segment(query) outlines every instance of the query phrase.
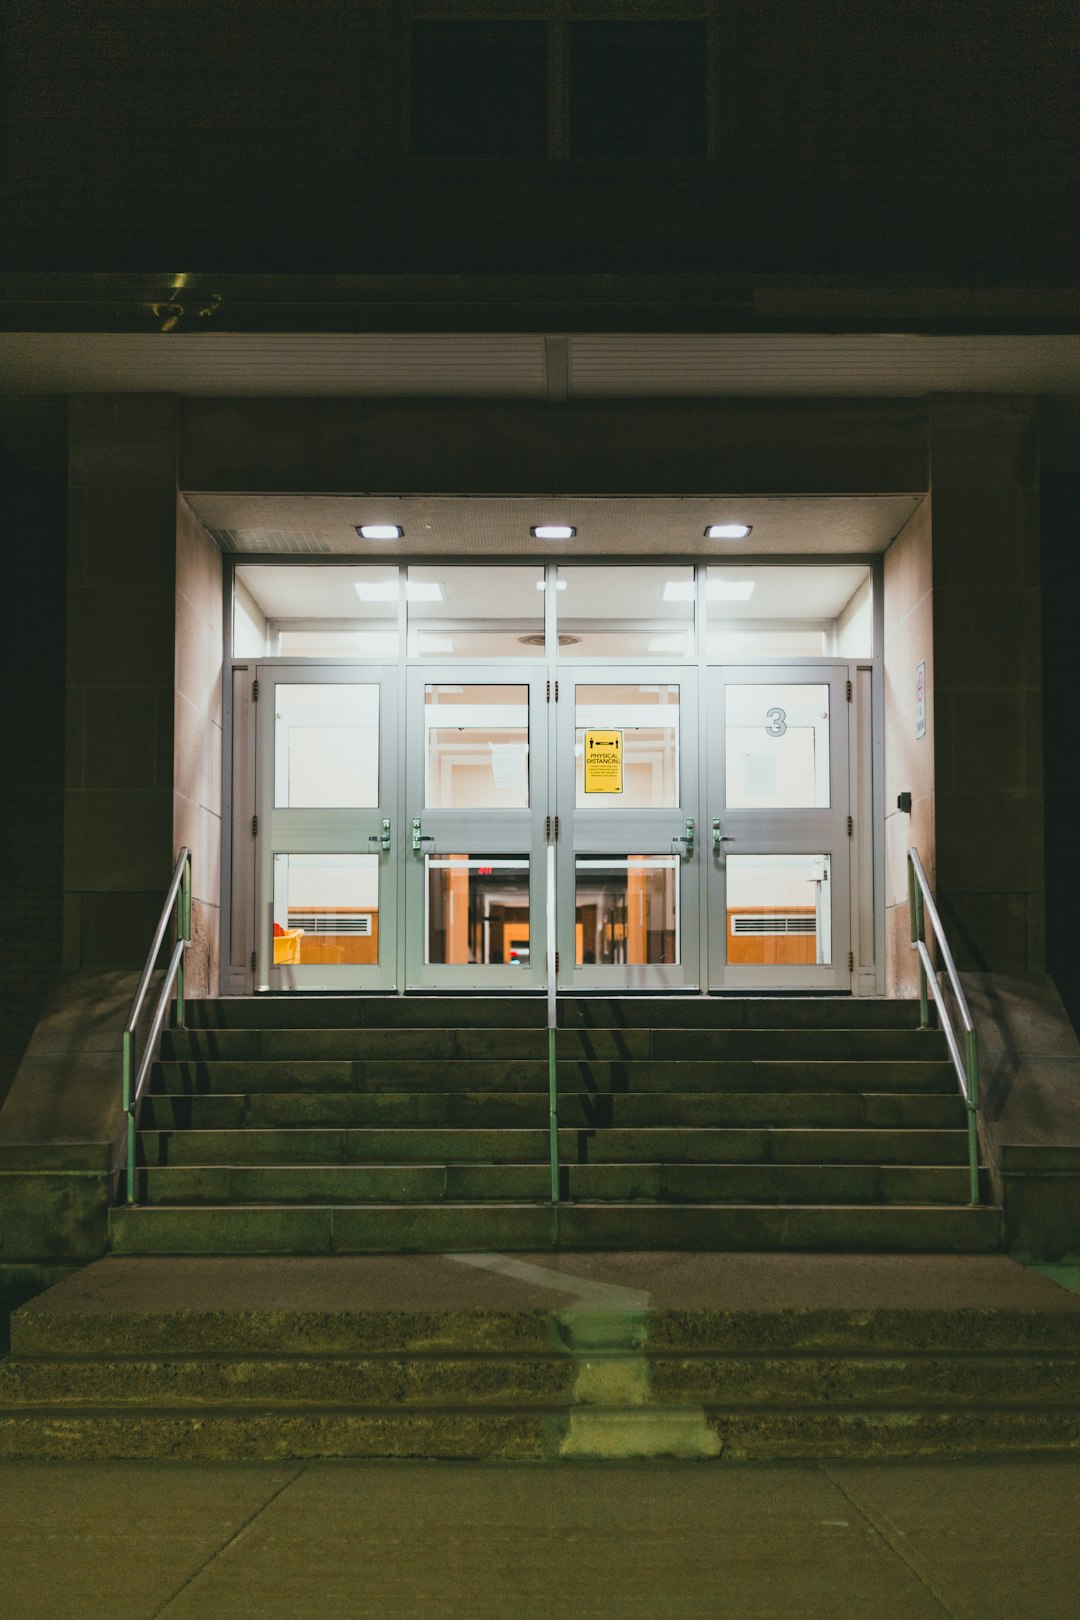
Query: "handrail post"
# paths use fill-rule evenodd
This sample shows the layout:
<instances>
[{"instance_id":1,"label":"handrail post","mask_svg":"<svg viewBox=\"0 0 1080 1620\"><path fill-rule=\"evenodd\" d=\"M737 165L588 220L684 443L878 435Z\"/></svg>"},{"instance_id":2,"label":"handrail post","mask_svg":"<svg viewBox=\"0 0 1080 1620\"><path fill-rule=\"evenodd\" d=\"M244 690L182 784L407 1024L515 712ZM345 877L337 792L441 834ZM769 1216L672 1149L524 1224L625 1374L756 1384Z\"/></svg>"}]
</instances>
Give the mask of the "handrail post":
<instances>
[{"instance_id":1,"label":"handrail post","mask_svg":"<svg viewBox=\"0 0 1080 1620\"><path fill-rule=\"evenodd\" d=\"M123 1106L126 1124L126 1172L125 1189L126 1201L130 1204L134 1202L135 1194L135 1123L132 1105L132 1088L134 1081L135 1036L133 1031L125 1030L122 1043L123 1059Z\"/></svg>"},{"instance_id":2,"label":"handrail post","mask_svg":"<svg viewBox=\"0 0 1080 1620\"><path fill-rule=\"evenodd\" d=\"M557 944L555 902L556 862L554 843L549 843L547 854L546 958L547 966L547 1031L548 1053L550 1187L551 1202L553 1206L559 1203L559 1155L558 1150L556 1020L556 980Z\"/></svg>"},{"instance_id":3,"label":"handrail post","mask_svg":"<svg viewBox=\"0 0 1080 1620\"><path fill-rule=\"evenodd\" d=\"M189 856L185 859L181 881L176 900L176 938L191 941L191 862ZM176 1026L183 1029L185 1020L185 977L184 960L182 956L177 975L176 1012Z\"/></svg>"},{"instance_id":4,"label":"handrail post","mask_svg":"<svg viewBox=\"0 0 1080 1620\"><path fill-rule=\"evenodd\" d=\"M980 1086L976 1030L965 1031L965 1069L967 1077L967 1112L969 1168L971 1203L978 1204L981 1200L981 1191L979 1181L979 1167L978 1116L980 1104Z\"/></svg>"},{"instance_id":5,"label":"handrail post","mask_svg":"<svg viewBox=\"0 0 1080 1620\"><path fill-rule=\"evenodd\" d=\"M910 852L907 859L909 902L909 920L912 945L925 942L925 919L922 894ZM920 1029L926 1030L929 1026L929 1006L927 976L921 953L918 958L919 973Z\"/></svg>"}]
</instances>

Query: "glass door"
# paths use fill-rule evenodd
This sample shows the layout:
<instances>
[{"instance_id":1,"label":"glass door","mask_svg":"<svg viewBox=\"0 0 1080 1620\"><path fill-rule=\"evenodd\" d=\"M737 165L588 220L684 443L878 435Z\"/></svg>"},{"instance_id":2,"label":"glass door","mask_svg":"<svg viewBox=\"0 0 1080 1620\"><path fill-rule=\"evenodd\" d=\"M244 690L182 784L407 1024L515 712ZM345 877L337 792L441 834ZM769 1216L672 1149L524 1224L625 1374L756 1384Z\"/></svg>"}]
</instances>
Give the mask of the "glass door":
<instances>
[{"instance_id":1,"label":"glass door","mask_svg":"<svg viewBox=\"0 0 1080 1620\"><path fill-rule=\"evenodd\" d=\"M849 810L847 664L835 666L717 669L710 672L708 828L710 987L720 990L846 990L850 988Z\"/></svg>"},{"instance_id":2,"label":"glass door","mask_svg":"<svg viewBox=\"0 0 1080 1620\"><path fill-rule=\"evenodd\" d=\"M547 678L533 669L455 665L410 669L408 704L409 752L405 819L407 982L408 989L505 990L537 989L544 985L545 840L547 811Z\"/></svg>"},{"instance_id":3,"label":"glass door","mask_svg":"<svg viewBox=\"0 0 1080 1620\"><path fill-rule=\"evenodd\" d=\"M395 988L396 888L390 864L401 829L396 811L396 669L266 665L258 667L256 873L256 988L263 990L354 990Z\"/></svg>"},{"instance_id":4,"label":"glass door","mask_svg":"<svg viewBox=\"0 0 1080 1620\"><path fill-rule=\"evenodd\" d=\"M688 669L563 667L559 675L557 778L559 902L559 984L566 990L659 990L696 988L698 977L697 735L695 672Z\"/></svg>"}]
</instances>

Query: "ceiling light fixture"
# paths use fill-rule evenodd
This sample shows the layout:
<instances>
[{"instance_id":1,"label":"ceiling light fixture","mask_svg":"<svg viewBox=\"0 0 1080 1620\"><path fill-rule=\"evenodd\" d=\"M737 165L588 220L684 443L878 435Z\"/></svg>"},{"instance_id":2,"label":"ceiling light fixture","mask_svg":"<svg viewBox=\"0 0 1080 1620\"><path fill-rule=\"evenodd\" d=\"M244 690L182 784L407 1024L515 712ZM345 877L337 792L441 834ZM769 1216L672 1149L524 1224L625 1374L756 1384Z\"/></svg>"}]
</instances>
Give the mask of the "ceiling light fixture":
<instances>
[{"instance_id":1,"label":"ceiling light fixture","mask_svg":"<svg viewBox=\"0 0 1080 1620\"><path fill-rule=\"evenodd\" d=\"M368 602L397 602L399 595L399 588L397 578L381 582L370 582L358 581L354 582L354 589L361 600Z\"/></svg>"},{"instance_id":2,"label":"ceiling light fixture","mask_svg":"<svg viewBox=\"0 0 1080 1620\"><path fill-rule=\"evenodd\" d=\"M390 541L404 538L404 530L402 526L394 524L368 524L356 526L356 531L362 539L377 541Z\"/></svg>"},{"instance_id":3,"label":"ceiling light fixture","mask_svg":"<svg viewBox=\"0 0 1080 1620\"><path fill-rule=\"evenodd\" d=\"M704 532L706 538L715 540L720 539L742 539L748 537L752 530L752 525L740 523L730 523L726 524L713 524L708 526Z\"/></svg>"},{"instance_id":4,"label":"ceiling light fixture","mask_svg":"<svg viewBox=\"0 0 1080 1620\"><path fill-rule=\"evenodd\" d=\"M690 579L683 581L677 580L665 582L663 597L664 601L693 601L695 592L694 580Z\"/></svg>"},{"instance_id":5,"label":"ceiling light fixture","mask_svg":"<svg viewBox=\"0 0 1080 1620\"><path fill-rule=\"evenodd\" d=\"M556 591L564 591L567 589L567 582L563 580L557 580L555 584ZM543 579L536 582L536 589L543 592L546 588L546 583Z\"/></svg>"},{"instance_id":6,"label":"ceiling light fixture","mask_svg":"<svg viewBox=\"0 0 1080 1620\"><path fill-rule=\"evenodd\" d=\"M755 581L728 581L709 579L707 583L707 595L709 600L736 601L747 601L755 590Z\"/></svg>"},{"instance_id":7,"label":"ceiling light fixture","mask_svg":"<svg viewBox=\"0 0 1080 1620\"><path fill-rule=\"evenodd\" d=\"M567 540L575 537L577 533L576 527L567 525L545 524L530 527L530 533L532 537L544 540Z\"/></svg>"},{"instance_id":8,"label":"ceiling light fixture","mask_svg":"<svg viewBox=\"0 0 1080 1620\"><path fill-rule=\"evenodd\" d=\"M427 582L410 580L406 583L406 597L408 601L419 602L437 602L444 600L444 593L441 583L434 581Z\"/></svg>"}]
</instances>

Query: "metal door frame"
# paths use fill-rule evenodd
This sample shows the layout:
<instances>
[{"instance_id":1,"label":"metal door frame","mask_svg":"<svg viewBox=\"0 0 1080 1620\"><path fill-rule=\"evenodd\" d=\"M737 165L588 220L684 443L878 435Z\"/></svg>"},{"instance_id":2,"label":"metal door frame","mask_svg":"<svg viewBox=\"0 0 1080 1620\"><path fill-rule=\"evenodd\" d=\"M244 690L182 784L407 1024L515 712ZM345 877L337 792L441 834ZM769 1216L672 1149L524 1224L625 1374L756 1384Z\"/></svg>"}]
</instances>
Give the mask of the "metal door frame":
<instances>
[{"instance_id":1,"label":"metal door frame","mask_svg":"<svg viewBox=\"0 0 1080 1620\"><path fill-rule=\"evenodd\" d=\"M255 787L258 822L255 869L255 990L392 991L397 988L398 889L393 851L400 840L398 806L398 674L396 666L325 664L315 662L282 664L269 662L254 665L257 690ZM379 692L379 805L369 808L278 808L275 804L276 739L274 690L278 685L377 685ZM273 959L273 901L274 857L278 854L375 854L379 862L379 950L376 964L323 964L275 965Z\"/></svg>"},{"instance_id":2,"label":"metal door frame","mask_svg":"<svg viewBox=\"0 0 1080 1620\"><path fill-rule=\"evenodd\" d=\"M851 685L849 661L823 661L804 664L714 665L709 672L708 708L713 717L707 765L708 801L708 841L709 989L715 991L849 991L852 983L851 934L851 855L853 826L850 801L850 724ZM728 810L726 804L726 694L728 687L774 683L827 685L829 690L829 807L813 808ZM812 966L791 965L727 966L726 858L728 854L830 855L831 963Z\"/></svg>"}]
</instances>

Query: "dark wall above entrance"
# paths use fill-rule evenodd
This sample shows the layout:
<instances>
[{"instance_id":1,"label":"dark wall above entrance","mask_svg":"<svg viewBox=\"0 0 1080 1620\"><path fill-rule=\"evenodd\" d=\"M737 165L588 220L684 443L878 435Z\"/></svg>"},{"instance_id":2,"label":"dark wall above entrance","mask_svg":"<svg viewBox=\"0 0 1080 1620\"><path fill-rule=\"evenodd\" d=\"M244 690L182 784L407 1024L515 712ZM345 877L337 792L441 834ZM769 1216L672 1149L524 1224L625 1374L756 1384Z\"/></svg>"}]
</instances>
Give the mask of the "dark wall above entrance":
<instances>
[{"instance_id":1,"label":"dark wall above entrance","mask_svg":"<svg viewBox=\"0 0 1080 1620\"><path fill-rule=\"evenodd\" d=\"M188 399L181 402L179 481L185 491L378 491L492 494L545 492L632 495L909 493L929 486L927 403L924 399L727 400L570 402L557 406L514 401L380 401L349 399Z\"/></svg>"}]
</instances>

